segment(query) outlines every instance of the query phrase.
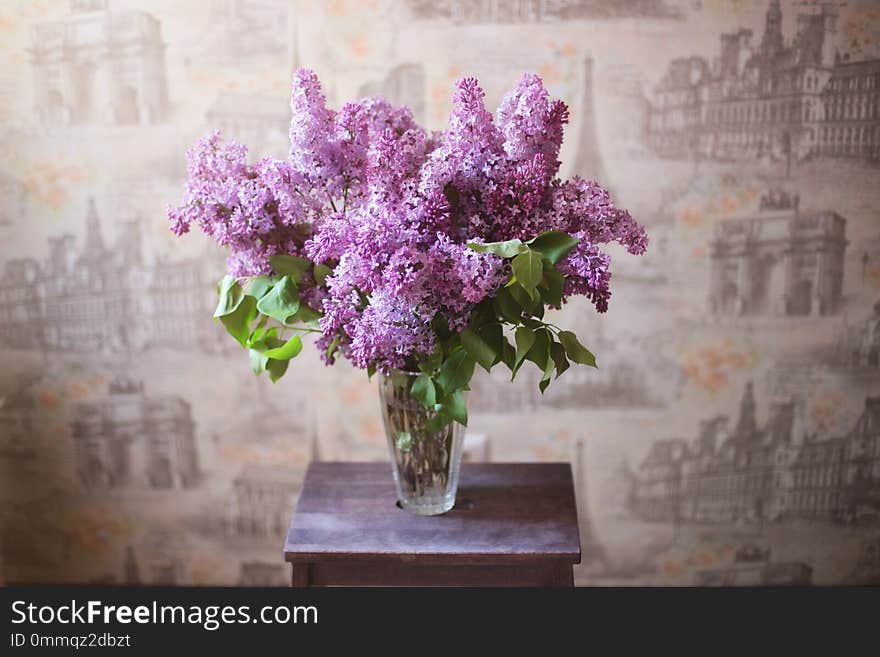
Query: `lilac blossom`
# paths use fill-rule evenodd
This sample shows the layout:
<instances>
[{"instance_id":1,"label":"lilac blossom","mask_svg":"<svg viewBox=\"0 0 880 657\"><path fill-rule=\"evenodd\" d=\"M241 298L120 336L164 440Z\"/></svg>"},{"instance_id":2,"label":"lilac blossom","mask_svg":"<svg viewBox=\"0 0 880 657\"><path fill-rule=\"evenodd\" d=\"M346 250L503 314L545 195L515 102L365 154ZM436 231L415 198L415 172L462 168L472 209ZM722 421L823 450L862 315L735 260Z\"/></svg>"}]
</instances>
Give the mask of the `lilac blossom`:
<instances>
[{"instance_id":1,"label":"lilac blossom","mask_svg":"<svg viewBox=\"0 0 880 657\"><path fill-rule=\"evenodd\" d=\"M292 82L289 157L281 160L266 158L250 165L244 145L223 141L217 131L200 140L188 153L188 180L181 205L168 210L172 231L182 236L193 223L230 251L229 273L238 278L274 273L269 258L276 253L305 257L330 269L323 286L310 279L301 284L302 299L321 312L319 347L339 346L327 359L328 365L341 355L360 367L389 372L431 352L435 345L434 322L441 317L454 332L466 328L477 305L494 297L510 277L510 266L503 258L470 250L468 242L527 241L548 230L565 231L580 241L556 266L565 279L562 300L578 295L587 296L599 312L607 311L610 294L610 258L600 247L616 241L633 254L642 254L648 245L645 231L598 183L577 178L559 180L559 154L569 110L562 101L551 98L538 75L524 74L493 115L484 105L485 94L474 77L457 81L447 129L431 134L415 123L411 111L379 97L348 103L337 111L328 108L316 74L301 68Z\"/></svg>"}]
</instances>

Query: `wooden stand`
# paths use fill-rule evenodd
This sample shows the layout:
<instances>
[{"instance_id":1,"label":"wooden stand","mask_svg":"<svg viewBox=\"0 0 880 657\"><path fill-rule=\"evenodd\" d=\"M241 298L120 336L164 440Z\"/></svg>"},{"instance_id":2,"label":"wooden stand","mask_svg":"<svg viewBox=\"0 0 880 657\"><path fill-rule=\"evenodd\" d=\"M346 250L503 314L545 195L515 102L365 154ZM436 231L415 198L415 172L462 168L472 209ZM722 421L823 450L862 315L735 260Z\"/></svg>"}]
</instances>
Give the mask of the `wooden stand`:
<instances>
[{"instance_id":1,"label":"wooden stand","mask_svg":"<svg viewBox=\"0 0 880 657\"><path fill-rule=\"evenodd\" d=\"M581 559L577 514L571 471L568 463L505 464L463 463L455 509L441 516L420 517L398 508L389 463L313 462L309 467L284 546L285 558L292 565L292 586L574 586L572 569Z\"/></svg>"}]
</instances>

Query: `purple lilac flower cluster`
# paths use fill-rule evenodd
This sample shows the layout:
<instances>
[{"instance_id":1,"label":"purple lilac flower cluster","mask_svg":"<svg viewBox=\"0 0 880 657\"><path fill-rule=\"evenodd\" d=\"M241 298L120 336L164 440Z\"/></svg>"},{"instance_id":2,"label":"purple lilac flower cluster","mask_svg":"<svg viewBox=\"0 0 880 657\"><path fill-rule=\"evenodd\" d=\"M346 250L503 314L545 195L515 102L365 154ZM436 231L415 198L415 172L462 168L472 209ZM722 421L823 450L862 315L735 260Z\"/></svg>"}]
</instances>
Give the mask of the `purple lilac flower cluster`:
<instances>
[{"instance_id":1,"label":"purple lilac flower cluster","mask_svg":"<svg viewBox=\"0 0 880 657\"><path fill-rule=\"evenodd\" d=\"M439 319L454 333L465 329L477 304L492 297L511 278L509 262L496 255L471 250L467 242L527 241L548 230L564 231L579 241L556 267L565 278L563 301L573 295L587 295L600 313L606 311L610 294L610 258L599 247L615 240L633 254L643 253L647 245L645 230L624 210L616 207L603 187L577 177L564 181L557 177L564 125L568 122L568 109L562 101L551 99L538 75L524 74L493 116L484 106L484 94L475 78L463 78L457 83L447 130L430 134L414 122L411 111L380 98L345 104L338 112L328 108L317 77L312 71L301 69L294 76L291 99L290 153L286 160L263 159L249 165L245 146L222 141L218 132L205 137L189 152L188 181L182 206L168 210L173 232L185 234L192 222L230 251L229 273L236 278L272 274L270 255L300 255L331 270L323 285L303 290L310 305L321 311L319 347L334 345L357 366L388 372L432 352L437 338L434 327Z\"/></svg>"}]
</instances>

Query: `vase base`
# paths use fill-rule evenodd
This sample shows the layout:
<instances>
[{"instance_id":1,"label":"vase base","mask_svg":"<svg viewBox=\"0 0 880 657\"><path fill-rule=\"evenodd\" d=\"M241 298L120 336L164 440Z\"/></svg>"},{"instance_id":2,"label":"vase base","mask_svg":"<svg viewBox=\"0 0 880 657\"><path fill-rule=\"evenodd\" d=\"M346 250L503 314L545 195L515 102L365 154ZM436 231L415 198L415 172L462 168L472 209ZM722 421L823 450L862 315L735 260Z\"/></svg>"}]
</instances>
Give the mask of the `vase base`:
<instances>
[{"instance_id":1,"label":"vase base","mask_svg":"<svg viewBox=\"0 0 880 657\"><path fill-rule=\"evenodd\" d=\"M427 516L441 515L451 510L455 505L455 494L439 497L426 497L409 500L399 498L397 505L408 512L418 515Z\"/></svg>"}]
</instances>

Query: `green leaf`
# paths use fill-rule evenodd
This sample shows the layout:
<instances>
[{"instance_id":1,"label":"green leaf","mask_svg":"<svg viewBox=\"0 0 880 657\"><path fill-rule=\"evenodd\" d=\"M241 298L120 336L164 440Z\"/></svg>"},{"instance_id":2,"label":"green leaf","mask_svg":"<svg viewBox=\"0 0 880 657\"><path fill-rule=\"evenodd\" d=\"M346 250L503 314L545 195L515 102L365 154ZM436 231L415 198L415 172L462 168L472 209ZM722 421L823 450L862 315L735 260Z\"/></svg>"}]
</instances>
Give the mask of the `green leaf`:
<instances>
[{"instance_id":1,"label":"green leaf","mask_svg":"<svg viewBox=\"0 0 880 657\"><path fill-rule=\"evenodd\" d=\"M518 283L528 292L532 294L541 281L543 274L543 260L542 255L538 252L527 249L515 257L512 262L512 271Z\"/></svg>"},{"instance_id":2,"label":"green leaf","mask_svg":"<svg viewBox=\"0 0 880 657\"><path fill-rule=\"evenodd\" d=\"M533 345L526 355L526 359L536 364L541 371L546 373L548 366L548 362L552 362L550 358L550 343L547 329L542 329L535 332L535 341Z\"/></svg>"},{"instance_id":3,"label":"green leaf","mask_svg":"<svg viewBox=\"0 0 880 657\"><path fill-rule=\"evenodd\" d=\"M413 442L412 436L410 432L402 431L398 431L395 443L398 450L403 452L407 452L411 449Z\"/></svg>"},{"instance_id":4,"label":"green leaf","mask_svg":"<svg viewBox=\"0 0 880 657\"><path fill-rule=\"evenodd\" d=\"M288 324L295 322L309 323L317 320L323 315L302 302L297 312L292 316L288 318Z\"/></svg>"},{"instance_id":5,"label":"green leaf","mask_svg":"<svg viewBox=\"0 0 880 657\"><path fill-rule=\"evenodd\" d=\"M545 307L542 302L538 302L532 312L535 318L539 320L543 319L545 312ZM543 325L543 323L540 324Z\"/></svg>"},{"instance_id":6,"label":"green leaf","mask_svg":"<svg viewBox=\"0 0 880 657\"><path fill-rule=\"evenodd\" d=\"M552 335L549 330L545 330L544 333L548 341L547 356L543 371L542 377L539 383L539 389L543 395L543 393L549 385L555 366L555 362L552 357L553 346L556 344L553 339Z\"/></svg>"},{"instance_id":7,"label":"green leaf","mask_svg":"<svg viewBox=\"0 0 880 657\"><path fill-rule=\"evenodd\" d=\"M520 239L514 239L506 241L486 243L469 242L467 246L473 250L482 253L491 253L503 258L510 258L516 256L520 251L523 244Z\"/></svg>"},{"instance_id":8,"label":"green leaf","mask_svg":"<svg viewBox=\"0 0 880 657\"><path fill-rule=\"evenodd\" d=\"M561 231L552 230L542 233L532 240L527 242L533 250L538 251L544 255L551 263L555 264L560 260L567 255L570 250L577 244L579 240Z\"/></svg>"},{"instance_id":9,"label":"green leaf","mask_svg":"<svg viewBox=\"0 0 880 657\"><path fill-rule=\"evenodd\" d=\"M299 283L302 279L304 274L311 267L312 262L305 258L297 257L284 254L270 256L270 263L276 274L289 276L294 282Z\"/></svg>"},{"instance_id":10,"label":"green leaf","mask_svg":"<svg viewBox=\"0 0 880 657\"><path fill-rule=\"evenodd\" d=\"M423 373L418 376L414 381L411 388L412 395L422 403L427 408L431 408L437 403L435 386L431 377Z\"/></svg>"},{"instance_id":11,"label":"green leaf","mask_svg":"<svg viewBox=\"0 0 880 657\"><path fill-rule=\"evenodd\" d=\"M468 422L468 417L464 392L460 390L453 393L446 398L443 403L444 411L456 421L466 427Z\"/></svg>"},{"instance_id":12,"label":"green leaf","mask_svg":"<svg viewBox=\"0 0 880 657\"><path fill-rule=\"evenodd\" d=\"M281 360L269 359L266 366L266 370L268 371L271 381L275 383L284 375L288 368L289 362L288 360Z\"/></svg>"},{"instance_id":13,"label":"green leaf","mask_svg":"<svg viewBox=\"0 0 880 657\"><path fill-rule=\"evenodd\" d=\"M329 360L335 352L340 342L340 336L336 336L327 348L325 355L325 359Z\"/></svg>"},{"instance_id":14,"label":"green leaf","mask_svg":"<svg viewBox=\"0 0 880 657\"><path fill-rule=\"evenodd\" d=\"M433 416L429 419L425 426L428 431L434 432L438 431L448 424L450 424L453 420L450 414L441 409Z\"/></svg>"},{"instance_id":15,"label":"green leaf","mask_svg":"<svg viewBox=\"0 0 880 657\"><path fill-rule=\"evenodd\" d=\"M265 357L277 360L289 360L297 356L302 351L302 341L299 335L294 335L286 342L281 346L269 349L264 352Z\"/></svg>"},{"instance_id":16,"label":"green leaf","mask_svg":"<svg viewBox=\"0 0 880 657\"><path fill-rule=\"evenodd\" d=\"M501 324L493 320L493 322L482 326L478 329L478 333L487 345L494 351L495 356L491 365L494 365L501 361L502 357L503 347L505 340L503 328Z\"/></svg>"},{"instance_id":17,"label":"green leaf","mask_svg":"<svg viewBox=\"0 0 880 657\"><path fill-rule=\"evenodd\" d=\"M221 318L229 315L236 311L244 298L244 290L234 277L227 275L218 282L218 304L214 313L214 318Z\"/></svg>"},{"instance_id":18,"label":"green leaf","mask_svg":"<svg viewBox=\"0 0 880 657\"><path fill-rule=\"evenodd\" d=\"M317 285L321 286L325 286L327 277L332 271L330 267L326 265L322 264L318 264L314 266L313 275Z\"/></svg>"},{"instance_id":19,"label":"green leaf","mask_svg":"<svg viewBox=\"0 0 880 657\"><path fill-rule=\"evenodd\" d=\"M501 360L511 371L513 371L516 365L516 350L505 337L502 345Z\"/></svg>"},{"instance_id":20,"label":"green leaf","mask_svg":"<svg viewBox=\"0 0 880 657\"><path fill-rule=\"evenodd\" d=\"M250 323L255 319L257 314L256 307L256 300L251 296L247 294L239 303L235 310L219 318L224 325L228 333L234 337L242 346L246 346L250 333Z\"/></svg>"},{"instance_id":21,"label":"green leaf","mask_svg":"<svg viewBox=\"0 0 880 657\"><path fill-rule=\"evenodd\" d=\"M257 308L260 312L285 324L287 319L298 312L300 305L299 297L296 285L288 275L284 275L272 288L269 292L258 301Z\"/></svg>"},{"instance_id":22,"label":"green leaf","mask_svg":"<svg viewBox=\"0 0 880 657\"><path fill-rule=\"evenodd\" d=\"M577 363L597 368L595 356L579 342L575 334L569 331L562 331L557 335L570 359Z\"/></svg>"},{"instance_id":23,"label":"green leaf","mask_svg":"<svg viewBox=\"0 0 880 657\"><path fill-rule=\"evenodd\" d=\"M557 380L561 374L567 370L570 366L568 359L567 360L565 349L562 344L554 341L551 345L550 354L555 364L557 374L556 375Z\"/></svg>"},{"instance_id":24,"label":"green leaf","mask_svg":"<svg viewBox=\"0 0 880 657\"><path fill-rule=\"evenodd\" d=\"M540 302L537 295L524 289L521 285L517 283L510 287L506 288L509 292L511 296L520 307L527 313L531 314Z\"/></svg>"},{"instance_id":25,"label":"green leaf","mask_svg":"<svg viewBox=\"0 0 880 657\"><path fill-rule=\"evenodd\" d=\"M277 277L259 276L251 279L249 294L253 296L258 300L262 298L277 282L280 279Z\"/></svg>"},{"instance_id":26,"label":"green leaf","mask_svg":"<svg viewBox=\"0 0 880 657\"><path fill-rule=\"evenodd\" d=\"M511 324L518 324L523 311L523 309L513 296L512 288L502 287L498 292L493 302L493 307L497 314Z\"/></svg>"},{"instance_id":27,"label":"green leaf","mask_svg":"<svg viewBox=\"0 0 880 657\"><path fill-rule=\"evenodd\" d=\"M554 266L545 260L544 262L543 279L539 287L544 302L551 306L559 308L562 303L562 298L565 282L565 278L558 272Z\"/></svg>"},{"instance_id":28,"label":"green leaf","mask_svg":"<svg viewBox=\"0 0 880 657\"><path fill-rule=\"evenodd\" d=\"M253 372L258 375L264 371L265 371L268 359L263 352L255 349L249 349L250 364Z\"/></svg>"},{"instance_id":29,"label":"green leaf","mask_svg":"<svg viewBox=\"0 0 880 657\"><path fill-rule=\"evenodd\" d=\"M519 326L515 332L515 339L517 347L516 352L516 361L517 365L525 356L534 344L536 339L535 333L530 328L523 326Z\"/></svg>"},{"instance_id":30,"label":"green leaf","mask_svg":"<svg viewBox=\"0 0 880 657\"><path fill-rule=\"evenodd\" d=\"M436 378L436 382L446 394L465 388L468 384L473 374L476 362L465 350L459 349L451 354L443 363Z\"/></svg>"},{"instance_id":31,"label":"green leaf","mask_svg":"<svg viewBox=\"0 0 880 657\"><path fill-rule=\"evenodd\" d=\"M373 376L376 372L376 366L375 364L372 364L368 365L367 370L368 379L372 379Z\"/></svg>"},{"instance_id":32,"label":"green leaf","mask_svg":"<svg viewBox=\"0 0 880 657\"><path fill-rule=\"evenodd\" d=\"M270 335L274 336L277 330L275 327L266 328L266 324L268 320L267 316L261 315L260 320L252 331L248 338L247 346L257 348L254 346L262 342L263 342L266 337Z\"/></svg>"},{"instance_id":33,"label":"green leaf","mask_svg":"<svg viewBox=\"0 0 880 657\"><path fill-rule=\"evenodd\" d=\"M483 339L474 329L469 326L464 329L460 334L461 344L468 354L488 372L494 364L498 354Z\"/></svg>"}]
</instances>

